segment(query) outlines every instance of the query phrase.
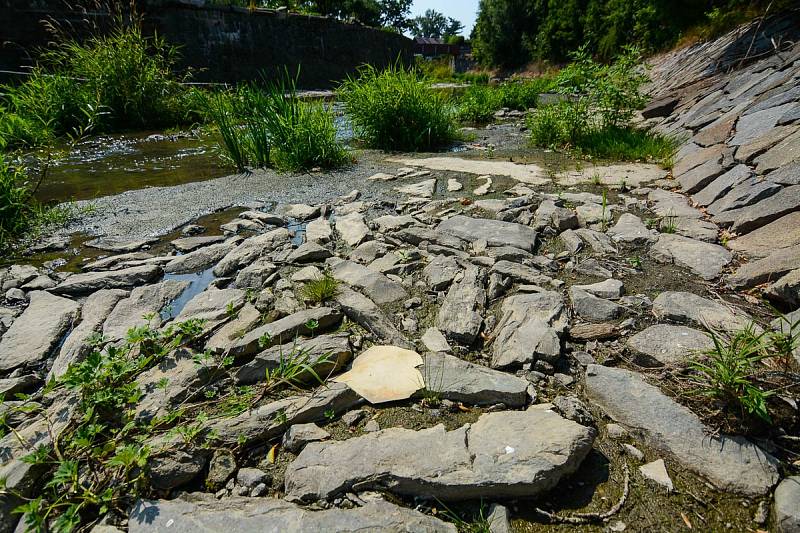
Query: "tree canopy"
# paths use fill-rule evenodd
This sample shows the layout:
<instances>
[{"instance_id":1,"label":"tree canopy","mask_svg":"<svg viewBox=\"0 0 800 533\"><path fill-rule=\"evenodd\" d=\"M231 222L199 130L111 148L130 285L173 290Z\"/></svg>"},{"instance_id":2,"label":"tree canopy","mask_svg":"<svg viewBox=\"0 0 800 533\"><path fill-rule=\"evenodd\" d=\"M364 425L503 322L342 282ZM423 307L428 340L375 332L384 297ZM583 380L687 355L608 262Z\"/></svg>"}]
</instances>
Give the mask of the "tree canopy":
<instances>
[{"instance_id":1,"label":"tree canopy","mask_svg":"<svg viewBox=\"0 0 800 533\"><path fill-rule=\"evenodd\" d=\"M611 58L618 54L624 46L634 44L646 51L654 51L673 44L690 27L705 23L710 29L725 29L766 6L769 0L481 0L477 22L472 34L474 53L483 64L510 67L518 66L532 60L565 61L569 52L586 43L590 51L602 58ZM791 4L795 0L776 0L771 11Z\"/></svg>"},{"instance_id":2,"label":"tree canopy","mask_svg":"<svg viewBox=\"0 0 800 533\"><path fill-rule=\"evenodd\" d=\"M412 34L416 37L424 37L441 39L445 39L460 34L464 29L464 25L459 21L432 9L427 9L424 15L414 18L410 23Z\"/></svg>"}]
</instances>

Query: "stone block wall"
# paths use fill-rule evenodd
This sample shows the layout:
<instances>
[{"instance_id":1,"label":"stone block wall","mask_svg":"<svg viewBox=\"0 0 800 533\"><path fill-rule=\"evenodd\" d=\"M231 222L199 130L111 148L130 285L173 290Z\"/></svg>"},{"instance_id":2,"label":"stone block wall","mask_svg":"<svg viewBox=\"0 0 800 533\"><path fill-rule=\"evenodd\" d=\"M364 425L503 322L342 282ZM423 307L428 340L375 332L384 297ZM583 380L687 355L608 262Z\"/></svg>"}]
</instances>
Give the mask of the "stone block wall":
<instances>
[{"instance_id":1,"label":"stone block wall","mask_svg":"<svg viewBox=\"0 0 800 533\"><path fill-rule=\"evenodd\" d=\"M163 2L145 8L144 30L149 34L157 33L171 43L180 46L183 67L192 67L195 81L228 83L260 79L263 74L271 78L287 67L293 74L300 66L300 86L306 88L326 88L345 78L363 64L382 66L398 60L410 61L413 54L412 41L400 35L360 25L322 17L289 14L266 10L249 11L243 8L194 6L176 2ZM43 21L49 18L71 25L79 37L86 34L84 19L88 18L102 27L108 26L108 15L89 11L89 15L67 7L63 0L0 0L0 70L24 70L33 63L36 48L47 44L53 38L46 30Z\"/></svg>"}]
</instances>

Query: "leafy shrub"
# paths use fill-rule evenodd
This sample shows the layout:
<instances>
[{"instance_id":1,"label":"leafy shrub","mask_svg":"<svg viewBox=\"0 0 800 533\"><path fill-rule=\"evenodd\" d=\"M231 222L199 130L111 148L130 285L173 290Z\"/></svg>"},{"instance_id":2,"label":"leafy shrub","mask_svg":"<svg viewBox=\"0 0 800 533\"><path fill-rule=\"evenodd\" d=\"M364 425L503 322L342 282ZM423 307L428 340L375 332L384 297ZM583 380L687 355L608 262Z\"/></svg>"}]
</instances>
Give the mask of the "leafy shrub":
<instances>
[{"instance_id":1,"label":"leafy shrub","mask_svg":"<svg viewBox=\"0 0 800 533\"><path fill-rule=\"evenodd\" d=\"M641 92L641 88L648 78L639 63L642 54L635 48L626 48L623 54L611 65L601 65L593 60L584 46L571 54L573 62L565 67L554 80L557 91L565 97L560 103L540 109L528 120L532 143L537 146L579 148L586 153L602 158L628 160L652 160L671 167L672 156L676 148L674 140L655 133L634 128L630 123L636 111L646 103L646 98Z\"/></svg>"},{"instance_id":2,"label":"leafy shrub","mask_svg":"<svg viewBox=\"0 0 800 533\"><path fill-rule=\"evenodd\" d=\"M445 95L432 89L416 70L405 70L399 64L380 71L369 65L361 69L358 76L350 78L339 87L339 95L353 124L355 132L370 146L390 150L411 151L432 150L448 145L457 137L455 114L449 98Z\"/></svg>"}]
</instances>

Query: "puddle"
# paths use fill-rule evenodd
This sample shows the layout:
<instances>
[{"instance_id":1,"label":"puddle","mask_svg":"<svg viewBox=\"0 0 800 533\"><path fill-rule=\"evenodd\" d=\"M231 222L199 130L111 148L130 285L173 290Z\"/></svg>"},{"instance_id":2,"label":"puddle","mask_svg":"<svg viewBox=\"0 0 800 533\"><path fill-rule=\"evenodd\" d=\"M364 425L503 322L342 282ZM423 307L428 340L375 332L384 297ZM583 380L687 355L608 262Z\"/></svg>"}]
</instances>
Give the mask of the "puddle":
<instances>
[{"instance_id":1,"label":"puddle","mask_svg":"<svg viewBox=\"0 0 800 533\"><path fill-rule=\"evenodd\" d=\"M308 224L307 222L301 222L294 220L290 220L286 226L290 234L290 240L292 244L296 247L302 245L305 239L306 228Z\"/></svg>"},{"instance_id":2,"label":"puddle","mask_svg":"<svg viewBox=\"0 0 800 533\"><path fill-rule=\"evenodd\" d=\"M174 300L171 304L161 311L160 315L163 321L174 319L181 313L183 309L190 300L205 290L215 278L213 274L213 267L196 273L182 274L165 274L163 281L171 280L180 281L188 281L190 284L178 298Z\"/></svg>"}]
</instances>

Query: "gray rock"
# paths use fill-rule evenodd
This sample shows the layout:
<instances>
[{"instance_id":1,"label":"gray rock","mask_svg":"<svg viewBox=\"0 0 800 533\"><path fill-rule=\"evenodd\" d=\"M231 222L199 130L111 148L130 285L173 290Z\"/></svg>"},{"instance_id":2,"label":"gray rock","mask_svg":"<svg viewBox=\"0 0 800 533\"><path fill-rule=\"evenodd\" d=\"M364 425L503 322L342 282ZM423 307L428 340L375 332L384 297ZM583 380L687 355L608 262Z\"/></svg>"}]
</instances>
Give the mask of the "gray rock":
<instances>
[{"instance_id":1,"label":"gray rock","mask_svg":"<svg viewBox=\"0 0 800 533\"><path fill-rule=\"evenodd\" d=\"M674 488L672 481L666 469L663 459L659 459L650 463L640 466L639 470L644 478L659 485L668 492L672 492Z\"/></svg>"},{"instance_id":2,"label":"gray rock","mask_svg":"<svg viewBox=\"0 0 800 533\"><path fill-rule=\"evenodd\" d=\"M702 206L706 206L710 205L721 198L734 188L754 176L748 165L739 164L715 179L707 186L692 196L692 199L698 204Z\"/></svg>"},{"instance_id":3,"label":"gray rock","mask_svg":"<svg viewBox=\"0 0 800 533\"><path fill-rule=\"evenodd\" d=\"M423 275L427 283L428 290L437 291L446 290L450 285L455 277L461 272L462 268L453 256L449 256L438 255L433 257L429 263L423 270Z\"/></svg>"},{"instance_id":4,"label":"gray rock","mask_svg":"<svg viewBox=\"0 0 800 533\"><path fill-rule=\"evenodd\" d=\"M261 324L262 318L261 312L256 307L248 303L243 306L231 320L218 329L208 341L205 348L215 353L220 353L226 349L234 339L239 338L259 324Z\"/></svg>"},{"instance_id":5,"label":"gray rock","mask_svg":"<svg viewBox=\"0 0 800 533\"><path fill-rule=\"evenodd\" d=\"M726 170L722 163L721 158L714 158L682 174L676 176L678 181L681 185L682 190L688 194L693 194L701 190L709 184Z\"/></svg>"},{"instance_id":6,"label":"gray rock","mask_svg":"<svg viewBox=\"0 0 800 533\"><path fill-rule=\"evenodd\" d=\"M613 244L609 236L605 234L586 228L582 228L574 231L592 250L596 254L613 254L617 253L617 249Z\"/></svg>"},{"instance_id":7,"label":"gray rock","mask_svg":"<svg viewBox=\"0 0 800 533\"><path fill-rule=\"evenodd\" d=\"M772 182L787 186L794 185L800 185L800 160L799 160L783 166L775 170L767 175L765 178Z\"/></svg>"},{"instance_id":8,"label":"gray rock","mask_svg":"<svg viewBox=\"0 0 800 533\"><path fill-rule=\"evenodd\" d=\"M591 364L586 371L585 390L589 399L601 408L614 420L630 428L649 446L663 453L669 453L684 467L704 477L720 490L755 496L763 495L778 481L777 460L747 440L741 437L713 436L696 415L644 381L640 375L630 371Z\"/></svg>"},{"instance_id":9,"label":"gray rock","mask_svg":"<svg viewBox=\"0 0 800 533\"><path fill-rule=\"evenodd\" d=\"M502 260L497 262L492 266L491 271L515 282L536 285L541 285L545 286L550 285L553 280L552 278L543 274L538 270L532 267L509 261Z\"/></svg>"},{"instance_id":10,"label":"gray rock","mask_svg":"<svg viewBox=\"0 0 800 533\"><path fill-rule=\"evenodd\" d=\"M307 242L291 252L287 258L287 262L292 263L300 263L319 262L332 257L332 253L327 249L314 242Z\"/></svg>"},{"instance_id":11,"label":"gray rock","mask_svg":"<svg viewBox=\"0 0 800 533\"><path fill-rule=\"evenodd\" d=\"M633 352L644 357L644 361L639 361L646 364L679 365L686 364L691 360L697 358L700 352L713 348L713 342L709 336L700 331L683 326L676 326L664 324L660 324L651 326L628 339L627 345Z\"/></svg>"},{"instance_id":12,"label":"gray rock","mask_svg":"<svg viewBox=\"0 0 800 533\"><path fill-rule=\"evenodd\" d=\"M751 288L770 281L779 279L793 270L800 264L800 244L777 250L765 258L743 264L733 275L728 277L728 282L734 289L742 289Z\"/></svg>"},{"instance_id":13,"label":"gray rock","mask_svg":"<svg viewBox=\"0 0 800 533\"><path fill-rule=\"evenodd\" d=\"M796 533L800 532L800 477L796 476L784 478L775 490L774 502L775 526L777 532L782 533Z\"/></svg>"},{"instance_id":14,"label":"gray rock","mask_svg":"<svg viewBox=\"0 0 800 533\"><path fill-rule=\"evenodd\" d=\"M0 370L4 371L39 362L49 357L77 317L80 307L77 302L42 291L34 291L29 294L30 303L26 309L13 323L0 340Z\"/></svg>"},{"instance_id":15,"label":"gray rock","mask_svg":"<svg viewBox=\"0 0 800 533\"><path fill-rule=\"evenodd\" d=\"M622 306L608 300L597 297L575 286L570 288L570 298L572 302L573 309L577 315L586 320L597 322L603 322L619 318L625 310Z\"/></svg>"},{"instance_id":16,"label":"gray rock","mask_svg":"<svg viewBox=\"0 0 800 533\"><path fill-rule=\"evenodd\" d=\"M692 218L686 218L682 217L675 220L675 233L690 239L712 243L716 243L718 239L719 227L712 222L700 219Z\"/></svg>"},{"instance_id":17,"label":"gray rock","mask_svg":"<svg viewBox=\"0 0 800 533\"><path fill-rule=\"evenodd\" d=\"M622 297L623 291L623 285L622 281L615 279L607 279L606 281L588 285L575 285L574 287L597 297L607 299L618 299Z\"/></svg>"},{"instance_id":18,"label":"gray rock","mask_svg":"<svg viewBox=\"0 0 800 533\"><path fill-rule=\"evenodd\" d=\"M237 358L253 355L259 351L275 345L285 343L295 338L299 335L309 335L312 331L307 327L311 321L316 321L318 329L314 332L324 331L339 323L342 317L340 311L326 307L321 307L301 311L271 323L259 327L247 333L243 337L233 340L227 349L227 353Z\"/></svg>"},{"instance_id":19,"label":"gray rock","mask_svg":"<svg viewBox=\"0 0 800 533\"><path fill-rule=\"evenodd\" d=\"M501 403L511 408L523 407L527 402L527 388L529 383L525 380L509 374L464 361L454 356L436 352L424 355L424 363L420 370L427 389L438 394L444 399L476 405L493 405Z\"/></svg>"},{"instance_id":20,"label":"gray rock","mask_svg":"<svg viewBox=\"0 0 800 533\"><path fill-rule=\"evenodd\" d=\"M234 377L237 383L244 384L256 383L265 379L267 370L273 370L286 360L294 360L299 358L315 371L318 376L322 379L340 369L349 362L352 357L352 353L349 342L349 334L345 333L324 335L308 339L302 338L295 339L285 344L271 347L260 353L251 361L235 370ZM301 374L296 379L314 381L314 376L309 374Z\"/></svg>"},{"instance_id":21,"label":"gray rock","mask_svg":"<svg viewBox=\"0 0 800 533\"><path fill-rule=\"evenodd\" d=\"M569 316L561 294L549 291L529 294L519 294L506 298L500 309L502 315L494 343L491 364L492 368L506 368L535 362L540 359L551 363L557 361L561 354L561 338L568 324Z\"/></svg>"},{"instance_id":22,"label":"gray rock","mask_svg":"<svg viewBox=\"0 0 800 533\"><path fill-rule=\"evenodd\" d=\"M331 240L333 231L329 222L325 217L320 217L308 223L306 227L305 234L306 242L325 243Z\"/></svg>"},{"instance_id":23,"label":"gray rock","mask_svg":"<svg viewBox=\"0 0 800 533\"><path fill-rule=\"evenodd\" d=\"M57 294L72 295L79 295L88 294L103 289L127 289L149 283L159 277L162 271L160 267L155 265L146 265L119 270L104 272L90 272L71 275L51 291Z\"/></svg>"},{"instance_id":24,"label":"gray rock","mask_svg":"<svg viewBox=\"0 0 800 533\"><path fill-rule=\"evenodd\" d=\"M166 416L200 388L214 378L213 370L209 366L197 363L190 353L183 351L179 351L166 357L153 367L139 375L135 380L142 395L136 406L135 418L144 421L149 421L156 417Z\"/></svg>"},{"instance_id":25,"label":"gray rock","mask_svg":"<svg viewBox=\"0 0 800 533\"><path fill-rule=\"evenodd\" d=\"M264 498L229 498L219 501L211 495L201 494L190 494L174 500L139 500L131 511L127 529L131 533L153 533L167 530L185 533L193 531L219 531L242 532L268 531L285 532L316 531L330 533L349 533L355 531L365 531L385 533L404 531L423 531L433 533L456 533L455 526L413 510L403 508L387 502L377 501L352 509L333 509L318 511L310 511L280 499Z\"/></svg>"},{"instance_id":26,"label":"gray rock","mask_svg":"<svg viewBox=\"0 0 800 533\"><path fill-rule=\"evenodd\" d=\"M307 424L296 424L289 427L282 440L282 444L284 448L293 453L297 453L301 451L304 446L310 442L321 441L330 438L330 434L312 422Z\"/></svg>"},{"instance_id":27,"label":"gray rock","mask_svg":"<svg viewBox=\"0 0 800 533\"><path fill-rule=\"evenodd\" d=\"M743 313L734 313L729 307L719 303L688 292L682 292L664 291L653 301L653 313L657 318L666 319L680 323L729 332L734 332L747 326L752 320Z\"/></svg>"},{"instance_id":28,"label":"gray rock","mask_svg":"<svg viewBox=\"0 0 800 533\"><path fill-rule=\"evenodd\" d=\"M379 487L397 494L447 500L464 500L484 497L501 498L532 497L551 489L563 478L576 470L590 449L595 435L594 430L564 419L549 410L533 408L523 412L508 411L483 414L475 424L447 432L443 425L417 431L398 428L392 428L343 441L309 444L286 470L286 498L291 501L309 501L333 498L357 485L361 491Z\"/></svg>"},{"instance_id":29,"label":"gray rock","mask_svg":"<svg viewBox=\"0 0 800 533\"><path fill-rule=\"evenodd\" d=\"M613 273L602 265L597 259L591 258L580 262L575 267L575 271L580 274L607 279L612 277Z\"/></svg>"},{"instance_id":30,"label":"gray rock","mask_svg":"<svg viewBox=\"0 0 800 533\"><path fill-rule=\"evenodd\" d=\"M574 230L566 230L559 235L559 239L563 244L568 252L573 255L577 254L583 247L583 241Z\"/></svg>"},{"instance_id":31,"label":"gray rock","mask_svg":"<svg viewBox=\"0 0 800 533\"><path fill-rule=\"evenodd\" d=\"M427 329L425 333L421 338L421 340L425 346L429 351L449 353L452 349L445 337L437 328L433 327Z\"/></svg>"},{"instance_id":32,"label":"gray rock","mask_svg":"<svg viewBox=\"0 0 800 533\"><path fill-rule=\"evenodd\" d=\"M647 228L638 216L628 213L623 213L618 220L616 224L606 232L611 237L614 242L620 242L640 246L648 245L657 241L658 237L656 232Z\"/></svg>"},{"instance_id":33,"label":"gray rock","mask_svg":"<svg viewBox=\"0 0 800 533\"><path fill-rule=\"evenodd\" d=\"M257 259L268 254L280 245L286 244L289 240L289 233L287 229L283 228L279 228L244 240L224 256L214 268L214 275L218 277L226 277L230 275L252 263Z\"/></svg>"},{"instance_id":34,"label":"gray rock","mask_svg":"<svg viewBox=\"0 0 800 533\"><path fill-rule=\"evenodd\" d=\"M190 320L204 320L203 331L210 332L233 317L245 303L246 295L245 291L237 289L218 289L214 287L210 287L190 299L175 319L176 324Z\"/></svg>"},{"instance_id":35,"label":"gray rock","mask_svg":"<svg viewBox=\"0 0 800 533\"><path fill-rule=\"evenodd\" d=\"M146 326L157 328L164 322L160 312L183 293L189 287L189 282L183 281L168 280L157 284L138 287L131 291L130 296L119 301L103 323L103 336L110 340L117 340L125 338L129 330L136 327ZM149 320L144 318L147 314L153 316Z\"/></svg>"},{"instance_id":36,"label":"gray rock","mask_svg":"<svg viewBox=\"0 0 800 533\"><path fill-rule=\"evenodd\" d=\"M370 224L377 228L380 233L385 233L405 228L417 224L417 220L410 215L384 215L370 220Z\"/></svg>"},{"instance_id":37,"label":"gray rock","mask_svg":"<svg viewBox=\"0 0 800 533\"><path fill-rule=\"evenodd\" d=\"M488 533L512 533L508 509L500 504L493 504L489 509L487 520L489 527Z\"/></svg>"},{"instance_id":38,"label":"gray rock","mask_svg":"<svg viewBox=\"0 0 800 533\"><path fill-rule=\"evenodd\" d=\"M728 242L729 248L752 258L764 258L780 249L787 248L800 244L800 212L795 212L784 216L748 234L736 238Z\"/></svg>"},{"instance_id":39,"label":"gray rock","mask_svg":"<svg viewBox=\"0 0 800 533\"><path fill-rule=\"evenodd\" d=\"M23 375L23 376L4 378L0 378L0 394L5 395L5 398L12 398L16 393L25 391L31 389L40 383L40 378L35 375ZM11 400L6 400L5 404L8 404ZM1 407L4 404L0 404Z\"/></svg>"},{"instance_id":40,"label":"gray rock","mask_svg":"<svg viewBox=\"0 0 800 533\"><path fill-rule=\"evenodd\" d=\"M144 247L157 241L157 238L152 238L136 240L127 240L123 237L105 237L103 238L98 238L85 242L84 245L89 247L117 253L121 253L134 252Z\"/></svg>"},{"instance_id":41,"label":"gray rock","mask_svg":"<svg viewBox=\"0 0 800 533\"><path fill-rule=\"evenodd\" d=\"M566 396L560 395L553 399L552 403L557 412L561 414L564 418L574 421L585 426L594 426L594 418L584 403L574 396Z\"/></svg>"},{"instance_id":42,"label":"gray rock","mask_svg":"<svg viewBox=\"0 0 800 533\"><path fill-rule=\"evenodd\" d=\"M87 341L90 337L102 331L102 325L119 301L128 296L129 292L119 289L111 289L96 291L86 299L80 313L80 323L70 333L62 345L58 355L55 359L48 375L48 380L52 377L59 377L66 371L70 364L80 362L90 351Z\"/></svg>"},{"instance_id":43,"label":"gray rock","mask_svg":"<svg viewBox=\"0 0 800 533\"><path fill-rule=\"evenodd\" d=\"M775 194L754 204L744 208L727 211L715 217L715 221L719 224L732 224L732 231L739 233L747 233L767 224L789 213L800 210L800 184L784 188Z\"/></svg>"},{"instance_id":44,"label":"gray rock","mask_svg":"<svg viewBox=\"0 0 800 533\"><path fill-rule=\"evenodd\" d=\"M436 186L436 179L428 179L418 183L394 188L399 192L414 197L431 199L434 193Z\"/></svg>"},{"instance_id":45,"label":"gray rock","mask_svg":"<svg viewBox=\"0 0 800 533\"><path fill-rule=\"evenodd\" d=\"M82 265L81 269L84 271L93 271L116 270L123 268L129 268L133 266L142 266L141 262L150 260L155 258L152 254L145 252L131 252L133 253L114 255L101 258Z\"/></svg>"},{"instance_id":46,"label":"gray rock","mask_svg":"<svg viewBox=\"0 0 800 533\"><path fill-rule=\"evenodd\" d=\"M343 282L364 292L371 300L380 305L392 303L409 298L406 290L398 283L391 280L382 274L357 263L336 258L332 258L327 261L333 276Z\"/></svg>"},{"instance_id":47,"label":"gray rock","mask_svg":"<svg viewBox=\"0 0 800 533\"><path fill-rule=\"evenodd\" d=\"M342 422L347 425L347 427L351 428L355 427L358 423L366 417L368 413L363 409L356 409L358 410L353 410L346 413L341 417Z\"/></svg>"},{"instance_id":48,"label":"gray rock","mask_svg":"<svg viewBox=\"0 0 800 533\"><path fill-rule=\"evenodd\" d=\"M532 253L536 245L537 232L532 228L515 223L486 219L474 218L461 215L456 215L440 223L436 231L451 235L471 243L481 240L485 240L489 246L512 246Z\"/></svg>"},{"instance_id":49,"label":"gray rock","mask_svg":"<svg viewBox=\"0 0 800 533\"><path fill-rule=\"evenodd\" d=\"M742 183L734 187L721 198L708 206L707 211L713 215L714 220L725 212L740 209L752 205L773 195L780 191L783 187L769 181L760 181L755 178L751 178L746 180Z\"/></svg>"},{"instance_id":50,"label":"gray rock","mask_svg":"<svg viewBox=\"0 0 800 533\"><path fill-rule=\"evenodd\" d=\"M463 240L443 232L420 226L412 226L393 233L392 236L405 242L416 245L426 242L449 248L456 250L460 250L464 248L464 242Z\"/></svg>"},{"instance_id":51,"label":"gray rock","mask_svg":"<svg viewBox=\"0 0 800 533\"><path fill-rule=\"evenodd\" d=\"M245 487L250 489L254 488L260 484L269 482L271 476L267 473L257 468L251 468L245 467L239 469L236 476L237 485Z\"/></svg>"},{"instance_id":52,"label":"gray rock","mask_svg":"<svg viewBox=\"0 0 800 533\"><path fill-rule=\"evenodd\" d=\"M370 231L363 217L360 213L352 213L348 215L337 217L335 222L337 231L344 242L349 246L353 247L357 246L367 239L370 234Z\"/></svg>"},{"instance_id":53,"label":"gray rock","mask_svg":"<svg viewBox=\"0 0 800 533\"><path fill-rule=\"evenodd\" d=\"M702 214L697 210L690 206L687 199L684 195L677 193L660 189L654 189L648 195L648 200L653 203L652 210L657 216L667 218L701 218Z\"/></svg>"},{"instance_id":54,"label":"gray rock","mask_svg":"<svg viewBox=\"0 0 800 533\"><path fill-rule=\"evenodd\" d=\"M785 275L772 284L764 291L764 295L770 300L794 307L800 305L800 269L791 272Z\"/></svg>"},{"instance_id":55,"label":"gray rock","mask_svg":"<svg viewBox=\"0 0 800 533\"><path fill-rule=\"evenodd\" d=\"M209 434L214 435L216 440L226 446L244 445L256 441L264 442L281 435L290 425L319 421L325 419L325 412L338 414L345 412L362 401L361 397L344 384L332 383L317 389L310 393L293 396L265 404L233 417L215 419L208 422L205 427Z\"/></svg>"},{"instance_id":56,"label":"gray rock","mask_svg":"<svg viewBox=\"0 0 800 533\"><path fill-rule=\"evenodd\" d=\"M489 257L494 259L497 261L507 261L519 263L527 259L531 259L534 257L531 253L518 248L508 246L492 247L491 246L486 249L485 254Z\"/></svg>"},{"instance_id":57,"label":"gray rock","mask_svg":"<svg viewBox=\"0 0 800 533\"><path fill-rule=\"evenodd\" d=\"M285 216L294 219L302 221L308 220L319 216L321 211L321 206L311 206L304 204L289 204L285 212Z\"/></svg>"},{"instance_id":58,"label":"gray rock","mask_svg":"<svg viewBox=\"0 0 800 533\"><path fill-rule=\"evenodd\" d=\"M350 319L374 335L377 341L405 348L412 348L409 343L384 312L370 299L346 287L342 287L336 297L336 301L341 307L342 312Z\"/></svg>"},{"instance_id":59,"label":"gray rock","mask_svg":"<svg viewBox=\"0 0 800 533\"><path fill-rule=\"evenodd\" d=\"M736 127L736 135L728 142L732 146L736 146L744 144L753 140L768 132L777 125L778 120L787 112L795 107L795 103L788 103L744 115L738 121Z\"/></svg>"},{"instance_id":60,"label":"gray rock","mask_svg":"<svg viewBox=\"0 0 800 533\"><path fill-rule=\"evenodd\" d=\"M688 238L678 235L662 234L657 242L651 249L649 253L652 258L663 263L671 263L686 268L706 280L712 280L719 276L725 266L731 262L732 256L728 250L721 246Z\"/></svg>"},{"instance_id":61,"label":"gray rock","mask_svg":"<svg viewBox=\"0 0 800 533\"><path fill-rule=\"evenodd\" d=\"M238 289L255 289L259 290L265 287L269 283L277 269L277 268L270 258L262 257L238 271L234 284Z\"/></svg>"},{"instance_id":62,"label":"gray rock","mask_svg":"<svg viewBox=\"0 0 800 533\"><path fill-rule=\"evenodd\" d=\"M226 450L216 450L213 455L209 464L209 470L206 479L206 485L212 489L217 489L223 486L227 480L232 477L237 467L235 458L232 453Z\"/></svg>"},{"instance_id":63,"label":"gray rock","mask_svg":"<svg viewBox=\"0 0 800 533\"><path fill-rule=\"evenodd\" d=\"M486 303L486 293L483 287L483 274L477 267L470 265L464 272L461 280L454 283L450 288L439 310L436 321L436 325L447 338L466 346L471 346L477 337L483 323L482 312Z\"/></svg>"}]
</instances>

